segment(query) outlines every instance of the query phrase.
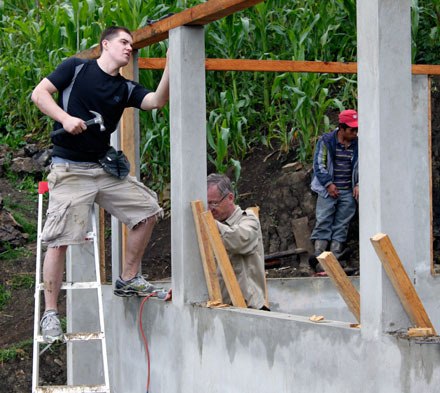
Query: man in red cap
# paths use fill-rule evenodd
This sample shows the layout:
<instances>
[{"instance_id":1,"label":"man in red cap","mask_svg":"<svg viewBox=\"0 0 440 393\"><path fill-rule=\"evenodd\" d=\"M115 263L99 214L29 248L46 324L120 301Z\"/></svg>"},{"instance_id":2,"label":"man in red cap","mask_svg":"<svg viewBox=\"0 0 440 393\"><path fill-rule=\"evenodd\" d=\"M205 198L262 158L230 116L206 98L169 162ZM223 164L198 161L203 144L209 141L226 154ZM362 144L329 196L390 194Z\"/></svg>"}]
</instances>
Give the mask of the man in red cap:
<instances>
[{"instance_id":1,"label":"man in red cap","mask_svg":"<svg viewBox=\"0 0 440 393\"><path fill-rule=\"evenodd\" d=\"M314 174L310 188L318 194L316 209L316 223L310 239L314 242L315 257L319 255L329 247L338 260L343 254L348 232L349 224L356 212L359 193L358 180L358 113L354 110L350 109L342 111L339 115L339 126L331 132L323 135L318 141L315 149L313 165ZM313 257L310 264L318 271L323 270Z\"/></svg>"}]
</instances>

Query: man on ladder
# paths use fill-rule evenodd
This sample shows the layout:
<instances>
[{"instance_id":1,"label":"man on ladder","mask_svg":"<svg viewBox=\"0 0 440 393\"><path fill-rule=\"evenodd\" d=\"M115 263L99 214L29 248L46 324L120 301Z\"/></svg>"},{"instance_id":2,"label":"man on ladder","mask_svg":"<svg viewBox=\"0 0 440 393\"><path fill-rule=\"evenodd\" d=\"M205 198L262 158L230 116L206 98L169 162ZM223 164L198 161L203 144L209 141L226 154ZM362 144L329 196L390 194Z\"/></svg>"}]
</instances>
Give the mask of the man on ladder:
<instances>
[{"instance_id":1,"label":"man on ladder","mask_svg":"<svg viewBox=\"0 0 440 393\"><path fill-rule=\"evenodd\" d=\"M146 296L153 293L161 297L164 292L152 285L139 274L141 260L157 219L162 213L155 193L131 176L125 176L129 170L124 156L110 148L110 136L116 129L125 107L134 107L145 110L161 108L167 103L169 95L168 60L161 80L155 92L151 92L135 82L128 81L119 74L119 69L127 65L131 57L133 37L125 27L110 27L103 32L100 41L101 55L97 60L67 59L37 85L32 94L32 99L41 111L55 120L55 131L51 135L54 146L51 170L48 179L50 195L46 221L41 237L48 247L44 262L43 273L45 301L45 312L40 322L43 339L49 343L61 339L63 335L57 311L57 303L62 281L67 245L84 243L91 208L95 202L129 227L125 257L122 274L116 281L114 293L119 296ZM58 92L58 103L52 97ZM109 174L106 163L110 164Z\"/></svg>"}]
</instances>

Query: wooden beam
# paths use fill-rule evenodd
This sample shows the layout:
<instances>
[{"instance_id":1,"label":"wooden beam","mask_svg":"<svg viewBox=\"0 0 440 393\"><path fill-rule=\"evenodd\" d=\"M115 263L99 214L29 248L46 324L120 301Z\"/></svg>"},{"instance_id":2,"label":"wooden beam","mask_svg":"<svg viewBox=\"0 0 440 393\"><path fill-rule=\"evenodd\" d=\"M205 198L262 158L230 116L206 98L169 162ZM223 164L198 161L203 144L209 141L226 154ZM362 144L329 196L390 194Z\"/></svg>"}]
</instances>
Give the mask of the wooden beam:
<instances>
[{"instance_id":1,"label":"wooden beam","mask_svg":"<svg viewBox=\"0 0 440 393\"><path fill-rule=\"evenodd\" d=\"M348 307L359 323L360 323L360 296L358 292L346 275L338 261L332 252L322 252L317 258L335 285Z\"/></svg>"},{"instance_id":2,"label":"wooden beam","mask_svg":"<svg viewBox=\"0 0 440 393\"><path fill-rule=\"evenodd\" d=\"M160 42L168 38L169 30L186 25L205 25L234 13L251 7L265 0L210 0L206 2L195 6L181 12L159 20L151 24L132 32L133 38L133 48L138 49ZM98 46L79 52L75 57L91 59L100 57L100 47Z\"/></svg>"},{"instance_id":3,"label":"wooden beam","mask_svg":"<svg viewBox=\"0 0 440 393\"><path fill-rule=\"evenodd\" d=\"M224 280L226 286L234 306L239 307L246 308L247 306L233 269L216 224L211 212L212 211L207 211L201 214L203 224L205 225L205 229L208 235L209 240Z\"/></svg>"},{"instance_id":4,"label":"wooden beam","mask_svg":"<svg viewBox=\"0 0 440 393\"><path fill-rule=\"evenodd\" d=\"M258 219L259 219L259 217L260 207L258 206L253 206L248 208L246 208L253 212Z\"/></svg>"},{"instance_id":5,"label":"wooden beam","mask_svg":"<svg viewBox=\"0 0 440 393\"><path fill-rule=\"evenodd\" d=\"M206 227L202 224L201 219L202 221L201 215L205 209L201 200L191 202L195 226L201 258L210 301L217 301L222 303L222 298L221 293L213 251L209 243L208 235L206 231Z\"/></svg>"},{"instance_id":6,"label":"wooden beam","mask_svg":"<svg viewBox=\"0 0 440 393\"><path fill-rule=\"evenodd\" d=\"M429 211L430 219L429 217L430 233L430 269L432 275L436 275L434 264L434 214L433 209L434 205L433 194L433 175L432 171L433 167L433 163L432 161L434 156L432 146L432 79L430 76L428 79L428 90L427 88L428 101L428 164L429 194Z\"/></svg>"},{"instance_id":7,"label":"wooden beam","mask_svg":"<svg viewBox=\"0 0 440 393\"><path fill-rule=\"evenodd\" d=\"M434 334L436 334L435 330L413 285L407 274L397 253L388 235L382 233L378 233L370 239L373 246L381 262L383 267L395 290L400 300L412 323L419 328L432 328Z\"/></svg>"},{"instance_id":8,"label":"wooden beam","mask_svg":"<svg viewBox=\"0 0 440 393\"><path fill-rule=\"evenodd\" d=\"M308 220L307 216L291 220L292 225L292 229L296 245L296 247L301 249L305 249L307 252L300 254L300 267L310 267L308 262L309 256L314 254L314 248L312 243L310 239L311 232L309 227Z\"/></svg>"},{"instance_id":9,"label":"wooden beam","mask_svg":"<svg viewBox=\"0 0 440 393\"><path fill-rule=\"evenodd\" d=\"M100 207L99 210L99 249L100 267L100 271L101 283L106 283L106 278L105 247L105 211L104 209Z\"/></svg>"},{"instance_id":10,"label":"wooden beam","mask_svg":"<svg viewBox=\"0 0 440 393\"><path fill-rule=\"evenodd\" d=\"M299 72L347 74L357 74L357 63L324 62L318 61L273 60L257 60L235 59L213 59L207 58L205 65L207 71L231 71L254 72ZM165 58L139 58L139 69L164 69L165 65ZM412 65L412 74L440 75L440 65Z\"/></svg>"},{"instance_id":11,"label":"wooden beam","mask_svg":"<svg viewBox=\"0 0 440 393\"><path fill-rule=\"evenodd\" d=\"M266 274L265 273L264 281L264 285L265 301L264 306L268 308L269 310L268 292L266 276ZM252 211L259 220L260 207L258 206L254 206L247 208L247 209Z\"/></svg>"},{"instance_id":12,"label":"wooden beam","mask_svg":"<svg viewBox=\"0 0 440 393\"><path fill-rule=\"evenodd\" d=\"M179 13L158 21L151 25L149 25L137 30L133 34L133 47L137 49L162 41L167 38L170 30L185 25L205 25L212 22L262 2L264 0L211 0L185 10Z\"/></svg>"},{"instance_id":13,"label":"wooden beam","mask_svg":"<svg viewBox=\"0 0 440 393\"><path fill-rule=\"evenodd\" d=\"M123 113L120 123L119 133L120 137L120 146L129 161L131 165L130 170L130 175L135 176L136 172L135 163L136 163L135 140L135 113L134 108L126 108ZM128 64L120 70L121 75L129 80L134 80L136 63L133 55L132 55ZM128 228L123 223L122 228L122 237L121 241L122 245L122 267L125 267L125 259L128 234Z\"/></svg>"}]
</instances>

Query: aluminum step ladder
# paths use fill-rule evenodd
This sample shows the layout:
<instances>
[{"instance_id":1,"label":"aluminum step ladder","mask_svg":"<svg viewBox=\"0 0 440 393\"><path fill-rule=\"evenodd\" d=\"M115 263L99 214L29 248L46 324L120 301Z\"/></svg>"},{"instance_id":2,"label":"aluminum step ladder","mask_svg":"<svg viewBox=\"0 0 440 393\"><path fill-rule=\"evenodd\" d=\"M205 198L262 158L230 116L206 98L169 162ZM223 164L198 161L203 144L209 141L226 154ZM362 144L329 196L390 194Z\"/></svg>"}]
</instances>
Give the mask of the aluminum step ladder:
<instances>
[{"instance_id":1,"label":"aluminum step ladder","mask_svg":"<svg viewBox=\"0 0 440 393\"><path fill-rule=\"evenodd\" d=\"M38 211L36 265L35 290L34 328L33 355L32 393L54 393L63 392L70 393L97 392L110 393L109 375L106 344L104 324L102 293L100 274L99 253L97 233L96 214L96 208L92 207L92 232L88 232L86 238L87 241L93 242L96 281L84 282L63 282L61 289L66 290L96 289L98 303L99 319L99 332L91 332L65 333L64 338L65 343L72 342L96 340L101 340L102 360L103 364L104 384L98 385L81 385L39 386L39 369L40 345L51 345L44 342L41 334L39 325L41 316L40 313L41 293L44 289L44 283L41 282L41 263L42 243L41 239L43 215L43 195L49 191L47 182L39 182L38 187Z\"/></svg>"}]
</instances>

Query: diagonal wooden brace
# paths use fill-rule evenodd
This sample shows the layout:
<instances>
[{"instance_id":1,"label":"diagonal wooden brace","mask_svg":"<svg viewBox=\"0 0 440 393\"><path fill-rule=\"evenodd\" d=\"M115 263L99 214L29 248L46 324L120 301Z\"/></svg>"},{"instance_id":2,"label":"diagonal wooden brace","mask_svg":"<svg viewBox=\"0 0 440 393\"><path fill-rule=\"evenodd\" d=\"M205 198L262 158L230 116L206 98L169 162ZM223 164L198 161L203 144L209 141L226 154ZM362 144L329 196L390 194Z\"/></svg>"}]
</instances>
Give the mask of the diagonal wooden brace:
<instances>
[{"instance_id":1,"label":"diagonal wooden brace","mask_svg":"<svg viewBox=\"0 0 440 393\"><path fill-rule=\"evenodd\" d=\"M371 242L378 256L382 263L383 267L395 290L401 302L411 321L416 327L423 328L431 328L434 335L436 335L435 330L415 289L405 270L399 257L388 235L382 233L378 233L370 239Z\"/></svg>"},{"instance_id":2,"label":"diagonal wooden brace","mask_svg":"<svg viewBox=\"0 0 440 393\"><path fill-rule=\"evenodd\" d=\"M216 265L212 248L210 246L208 236L206 229L201 220L201 215L205 209L204 209L202 201L198 200L191 202L195 226L199 247L201 257L209 296L209 300L222 303L221 291L216 269Z\"/></svg>"},{"instance_id":3,"label":"diagonal wooden brace","mask_svg":"<svg viewBox=\"0 0 440 393\"><path fill-rule=\"evenodd\" d=\"M223 277L226 286L234 306L239 307L246 308L247 306L233 269L216 224L211 212L207 211L201 214L203 223L204 223L209 240L211 246Z\"/></svg>"},{"instance_id":4,"label":"diagonal wooden brace","mask_svg":"<svg viewBox=\"0 0 440 393\"><path fill-rule=\"evenodd\" d=\"M322 252L317 258L326 272L333 282L352 313L360 324L360 295L349 279L336 258L332 252Z\"/></svg>"}]
</instances>

